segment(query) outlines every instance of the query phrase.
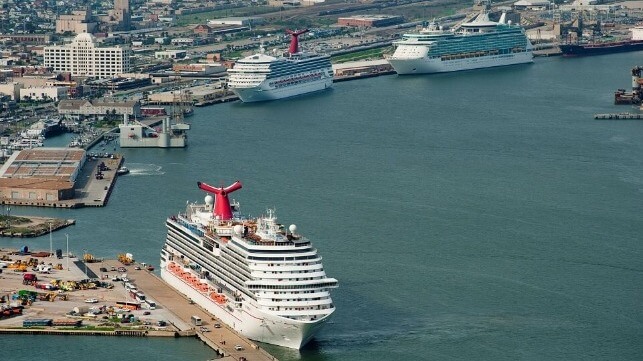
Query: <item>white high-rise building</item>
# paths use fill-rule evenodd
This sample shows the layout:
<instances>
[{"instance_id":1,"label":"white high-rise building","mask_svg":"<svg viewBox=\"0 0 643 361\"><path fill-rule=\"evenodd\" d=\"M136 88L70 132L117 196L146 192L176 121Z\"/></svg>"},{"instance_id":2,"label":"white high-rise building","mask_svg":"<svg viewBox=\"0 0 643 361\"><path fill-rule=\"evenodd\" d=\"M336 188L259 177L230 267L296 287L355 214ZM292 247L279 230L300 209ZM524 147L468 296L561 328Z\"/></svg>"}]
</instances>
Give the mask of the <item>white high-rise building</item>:
<instances>
[{"instance_id":1,"label":"white high-rise building","mask_svg":"<svg viewBox=\"0 0 643 361\"><path fill-rule=\"evenodd\" d=\"M56 72L62 72L71 73L72 76L83 76L103 78L108 78L125 73L130 72L130 64L131 50L127 47L118 46L112 47L97 47L94 37L90 34L84 33L76 36L72 43L65 45L44 47L44 66L52 68Z\"/></svg>"}]
</instances>

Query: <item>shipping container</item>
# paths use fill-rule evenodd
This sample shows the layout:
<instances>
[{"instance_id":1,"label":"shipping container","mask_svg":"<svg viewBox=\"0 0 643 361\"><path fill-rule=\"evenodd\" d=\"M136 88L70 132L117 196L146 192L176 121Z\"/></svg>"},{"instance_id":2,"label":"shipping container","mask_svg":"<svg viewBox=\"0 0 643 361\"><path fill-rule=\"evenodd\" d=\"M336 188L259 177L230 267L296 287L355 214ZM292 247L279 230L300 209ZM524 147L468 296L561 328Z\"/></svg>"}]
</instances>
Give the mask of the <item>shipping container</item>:
<instances>
[{"instance_id":1,"label":"shipping container","mask_svg":"<svg viewBox=\"0 0 643 361\"><path fill-rule=\"evenodd\" d=\"M23 320L23 327L46 326L51 326L52 324L52 319L25 319L27 320Z\"/></svg>"}]
</instances>

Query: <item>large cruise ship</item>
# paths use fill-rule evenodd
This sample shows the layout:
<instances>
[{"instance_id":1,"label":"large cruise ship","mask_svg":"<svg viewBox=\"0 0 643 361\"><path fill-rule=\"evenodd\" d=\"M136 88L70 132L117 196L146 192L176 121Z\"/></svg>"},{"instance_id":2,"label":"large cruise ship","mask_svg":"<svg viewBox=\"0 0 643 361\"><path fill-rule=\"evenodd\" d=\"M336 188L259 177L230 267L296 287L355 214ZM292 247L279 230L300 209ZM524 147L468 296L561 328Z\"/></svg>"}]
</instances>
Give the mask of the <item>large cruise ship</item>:
<instances>
[{"instance_id":1,"label":"large cruise ship","mask_svg":"<svg viewBox=\"0 0 643 361\"><path fill-rule=\"evenodd\" d=\"M291 36L291 41L288 52L285 56L275 57L261 53L246 57L236 62L233 68L228 70L229 75L228 86L243 102L253 102L280 99L331 88L333 83L333 72L329 56L306 53L299 51L298 37L309 30L295 31L287 31Z\"/></svg>"},{"instance_id":2,"label":"large cruise ship","mask_svg":"<svg viewBox=\"0 0 643 361\"><path fill-rule=\"evenodd\" d=\"M243 217L238 214L238 203L230 203L227 195L241 188L241 183L237 181L229 187L219 188L198 182L198 187L208 193L203 204L188 204L185 212L169 217L166 222L168 232L166 242L161 252L161 276L166 282L238 332L253 340L298 349L307 343L329 319L335 309L330 294L330 289L338 287L337 279L326 277L321 258L309 240L298 233L295 224L286 228L277 222L273 211L268 211L267 215L253 219Z\"/></svg>"},{"instance_id":3,"label":"large cruise ship","mask_svg":"<svg viewBox=\"0 0 643 361\"><path fill-rule=\"evenodd\" d=\"M444 30L433 23L416 34L404 34L402 40L395 42L396 48L394 53L388 60L398 74L414 74L447 72L501 66L533 62L532 45L527 37L523 28L505 21L506 16L504 12L499 21L495 22L490 20L488 11L482 11L473 21L461 24L457 29L452 31Z\"/></svg>"}]
</instances>

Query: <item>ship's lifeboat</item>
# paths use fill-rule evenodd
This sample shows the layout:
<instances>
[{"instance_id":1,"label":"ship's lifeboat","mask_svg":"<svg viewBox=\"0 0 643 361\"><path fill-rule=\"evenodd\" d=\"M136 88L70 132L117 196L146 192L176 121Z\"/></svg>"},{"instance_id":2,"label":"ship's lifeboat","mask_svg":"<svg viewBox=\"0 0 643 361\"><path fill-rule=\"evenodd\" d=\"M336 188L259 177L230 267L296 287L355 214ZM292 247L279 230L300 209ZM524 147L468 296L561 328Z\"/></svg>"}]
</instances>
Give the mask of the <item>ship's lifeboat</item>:
<instances>
[{"instance_id":1,"label":"ship's lifeboat","mask_svg":"<svg viewBox=\"0 0 643 361\"><path fill-rule=\"evenodd\" d=\"M205 283L200 283L198 286L199 291L203 293L207 293L209 289L209 286Z\"/></svg>"},{"instance_id":2,"label":"ship's lifeboat","mask_svg":"<svg viewBox=\"0 0 643 361\"><path fill-rule=\"evenodd\" d=\"M226 303L226 296L215 292L214 292L210 294L210 298L219 304L223 304Z\"/></svg>"}]
</instances>

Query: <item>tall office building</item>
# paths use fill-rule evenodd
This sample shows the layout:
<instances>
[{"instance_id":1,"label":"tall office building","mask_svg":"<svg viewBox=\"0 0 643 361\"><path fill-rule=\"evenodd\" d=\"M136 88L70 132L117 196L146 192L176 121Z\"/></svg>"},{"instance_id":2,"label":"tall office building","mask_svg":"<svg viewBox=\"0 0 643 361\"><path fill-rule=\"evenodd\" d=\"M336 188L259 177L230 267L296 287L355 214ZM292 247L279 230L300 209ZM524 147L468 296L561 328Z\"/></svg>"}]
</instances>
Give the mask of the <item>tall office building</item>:
<instances>
[{"instance_id":1,"label":"tall office building","mask_svg":"<svg viewBox=\"0 0 643 361\"><path fill-rule=\"evenodd\" d=\"M118 21L120 29L126 31L131 29L131 13L130 9L129 0L114 0L114 5L113 14L114 18Z\"/></svg>"},{"instance_id":2,"label":"tall office building","mask_svg":"<svg viewBox=\"0 0 643 361\"><path fill-rule=\"evenodd\" d=\"M128 47L117 46L113 47L97 47L94 37L90 34L84 33L76 36L72 43L59 46L50 46L44 47L44 66L52 68L56 72L67 72L72 74L72 76L83 76L103 78L110 78L130 71L130 65L131 49Z\"/></svg>"}]
</instances>

